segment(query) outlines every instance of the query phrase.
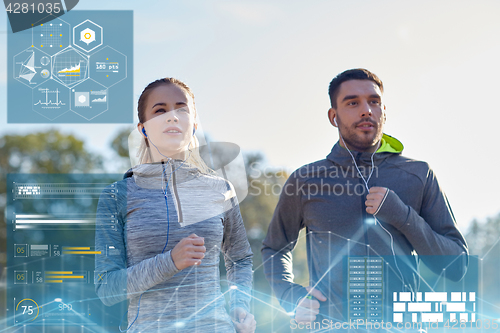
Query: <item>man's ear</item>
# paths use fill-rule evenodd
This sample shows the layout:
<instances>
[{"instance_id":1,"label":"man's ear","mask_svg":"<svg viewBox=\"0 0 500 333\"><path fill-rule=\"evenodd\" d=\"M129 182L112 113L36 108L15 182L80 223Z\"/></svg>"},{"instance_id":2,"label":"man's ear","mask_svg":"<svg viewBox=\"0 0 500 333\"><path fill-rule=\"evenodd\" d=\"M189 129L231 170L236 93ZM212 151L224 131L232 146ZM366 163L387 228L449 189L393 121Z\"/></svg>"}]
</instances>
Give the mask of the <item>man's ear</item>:
<instances>
[{"instance_id":1,"label":"man's ear","mask_svg":"<svg viewBox=\"0 0 500 333\"><path fill-rule=\"evenodd\" d=\"M336 116L336 111L333 107L328 110L328 117L330 121L330 122L334 127L338 127L338 126L335 120Z\"/></svg>"}]
</instances>

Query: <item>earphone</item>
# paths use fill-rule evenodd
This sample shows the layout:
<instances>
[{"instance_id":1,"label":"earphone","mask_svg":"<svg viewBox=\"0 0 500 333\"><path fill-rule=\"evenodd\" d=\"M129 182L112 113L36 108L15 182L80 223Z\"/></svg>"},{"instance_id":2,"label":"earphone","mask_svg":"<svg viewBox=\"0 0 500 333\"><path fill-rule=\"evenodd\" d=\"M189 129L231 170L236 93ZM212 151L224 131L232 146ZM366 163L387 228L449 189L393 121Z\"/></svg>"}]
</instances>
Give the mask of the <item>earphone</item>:
<instances>
[{"instance_id":1,"label":"earphone","mask_svg":"<svg viewBox=\"0 0 500 333\"><path fill-rule=\"evenodd\" d=\"M337 127L338 125L336 119L337 118L334 118L334 122Z\"/></svg>"},{"instance_id":2,"label":"earphone","mask_svg":"<svg viewBox=\"0 0 500 333\"><path fill-rule=\"evenodd\" d=\"M167 214L167 226L166 241L164 246L161 252L163 254L167 247L169 240L169 233L170 223L169 212L167 191L169 180L168 178L165 185L165 176L170 176L171 179L172 174L180 168L186 162L187 158L176 168L170 174L166 175L165 164L163 160L161 161L162 169L162 191L164 195L165 202ZM144 293L142 293L139 298L137 308L137 312L136 316L130 325L126 329L122 329L121 326L123 320L128 311L123 315L118 326L120 332L127 332L131 328L138 318L140 310L140 304L142 297ZM158 149L148 137L146 133L144 126L141 131L149 141L158 151L162 156L166 156L160 153ZM197 128L193 127L193 137ZM191 151L188 157L189 158Z\"/></svg>"},{"instance_id":3,"label":"earphone","mask_svg":"<svg viewBox=\"0 0 500 333\"><path fill-rule=\"evenodd\" d=\"M353 155L347 146L342 136L339 131L340 138L351 157L355 167L359 175L363 181L369 194L369 188L368 183L373 173L374 169L374 162L373 158L375 154L380 146L381 142L379 141L378 145L374 152L372 153L371 158L371 171L367 179L365 179L359 168ZM374 214L375 223L379 225L390 237L391 243L390 242L392 252L394 256L395 265L400 275L402 282L404 286L404 277L398 265L396 256L394 248L394 240L392 235L378 220ZM335 119L334 117L334 123L338 126Z\"/></svg>"}]
</instances>

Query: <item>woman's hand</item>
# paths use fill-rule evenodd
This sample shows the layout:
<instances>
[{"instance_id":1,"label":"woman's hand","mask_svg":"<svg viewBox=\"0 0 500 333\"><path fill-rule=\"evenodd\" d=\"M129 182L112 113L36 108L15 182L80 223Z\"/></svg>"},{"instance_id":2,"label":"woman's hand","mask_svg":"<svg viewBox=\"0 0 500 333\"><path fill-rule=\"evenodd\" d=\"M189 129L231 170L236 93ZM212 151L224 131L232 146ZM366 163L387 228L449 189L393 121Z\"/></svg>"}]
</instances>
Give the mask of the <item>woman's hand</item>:
<instances>
[{"instance_id":1,"label":"woman's hand","mask_svg":"<svg viewBox=\"0 0 500 333\"><path fill-rule=\"evenodd\" d=\"M205 255L206 249L204 245L204 237L199 237L194 233L183 239L171 250L171 256L174 263L178 270L181 270L190 266L196 265L200 264Z\"/></svg>"},{"instance_id":2,"label":"woman's hand","mask_svg":"<svg viewBox=\"0 0 500 333\"><path fill-rule=\"evenodd\" d=\"M233 322L237 332L240 333L254 333L256 329L256 322L253 315L247 312L242 308L238 307L234 309L233 314Z\"/></svg>"}]
</instances>

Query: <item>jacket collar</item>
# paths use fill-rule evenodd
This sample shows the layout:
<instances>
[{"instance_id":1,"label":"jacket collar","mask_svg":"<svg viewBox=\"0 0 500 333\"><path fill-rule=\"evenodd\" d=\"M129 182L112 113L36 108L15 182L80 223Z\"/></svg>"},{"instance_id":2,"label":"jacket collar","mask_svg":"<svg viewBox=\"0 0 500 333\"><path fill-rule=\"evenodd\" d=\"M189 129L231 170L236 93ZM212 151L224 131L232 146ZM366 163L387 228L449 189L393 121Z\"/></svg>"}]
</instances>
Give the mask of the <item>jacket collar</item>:
<instances>
[{"instance_id":1,"label":"jacket collar","mask_svg":"<svg viewBox=\"0 0 500 333\"><path fill-rule=\"evenodd\" d=\"M160 188L167 181L171 181L174 177L177 184L195 179L200 174L199 169L185 161L170 159L172 160L156 163L149 163L137 165L127 171L124 175L124 179L131 177L133 178L137 185L147 188Z\"/></svg>"},{"instance_id":2,"label":"jacket collar","mask_svg":"<svg viewBox=\"0 0 500 333\"><path fill-rule=\"evenodd\" d=\"M386 158L394 154L400 155L404 147L402 143L397 139L384 133L381 142L381 147L377 151L373 157L374 163L377 164ZM339 142L337 142L332 149L330 153L327 157L327 159L341 166L348 167L353 166L352 158L347 149L341 147ZM351 150L351 152L359 166L360 165L364 165L371 166L371 161L372 153L368 152L359 152Z\"/></svg>"}]
</instances>

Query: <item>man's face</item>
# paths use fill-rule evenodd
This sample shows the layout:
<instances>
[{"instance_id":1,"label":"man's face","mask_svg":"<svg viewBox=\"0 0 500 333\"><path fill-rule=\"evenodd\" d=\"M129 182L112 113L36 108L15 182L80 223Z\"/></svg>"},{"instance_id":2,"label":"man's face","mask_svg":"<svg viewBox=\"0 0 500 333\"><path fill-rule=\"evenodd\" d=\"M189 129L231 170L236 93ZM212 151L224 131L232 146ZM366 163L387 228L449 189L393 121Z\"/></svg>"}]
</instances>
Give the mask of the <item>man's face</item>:
<instances>
[{"instance_id":1,"label":"man's face","mask_svg":"<svg viewBox=\"0 0 500 333\"><path fill-rule=\"evenodd\" d=\"M378 143L382 137L383 125L385 121L385 107L382 102L382 94L377 84L369 80L351 80L341 83L337 97L337 107L330 109L328 112L331 124L335 126L335 120L347 148L361 152L367 151L372 152L376 150ZM341 145L344 146L342 140L340 140Z\"/></svg>"}]
</instances>

